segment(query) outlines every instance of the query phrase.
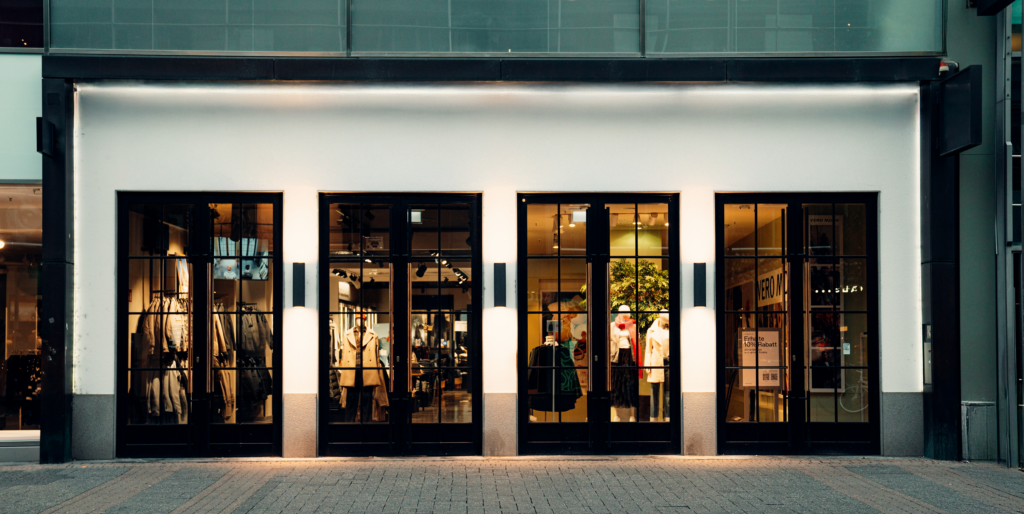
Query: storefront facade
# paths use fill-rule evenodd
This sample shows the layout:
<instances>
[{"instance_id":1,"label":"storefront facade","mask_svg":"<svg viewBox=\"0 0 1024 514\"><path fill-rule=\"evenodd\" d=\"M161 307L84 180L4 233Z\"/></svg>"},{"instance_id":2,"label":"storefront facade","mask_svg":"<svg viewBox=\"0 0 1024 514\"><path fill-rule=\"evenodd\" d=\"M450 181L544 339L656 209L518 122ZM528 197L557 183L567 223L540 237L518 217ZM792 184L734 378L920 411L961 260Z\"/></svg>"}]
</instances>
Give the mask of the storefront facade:
<instances>
[{"instance_id":1,"label":"storefront facade","mask_svg":"<svg viewBox=\"0 0 1024 514\"><path fill-rule=\"evenodd\" d=\"M194 455L474 455L647 453L701 455L742 452L922 455L921 228L922 77L900 71L887 80L767 84L751 82L600 83L529 81L427 83L202 81L134 82L61 71L56 59L45 76L62 77L71 137L66 147L74 244L67 287L73 302L72 452L75 458L94 459L185 452ZM156 317L186 324L189 347L140 346L140 323L157 297L180 294L184 284L191 304ZM736 350L746 332L779 340L778 354ZM266 326L266 331L241 349L244 328ZM145 392L159 380L162 395L152 404ZM234 351L220 331L234 331Z\"/></svg>"}]
</instances>

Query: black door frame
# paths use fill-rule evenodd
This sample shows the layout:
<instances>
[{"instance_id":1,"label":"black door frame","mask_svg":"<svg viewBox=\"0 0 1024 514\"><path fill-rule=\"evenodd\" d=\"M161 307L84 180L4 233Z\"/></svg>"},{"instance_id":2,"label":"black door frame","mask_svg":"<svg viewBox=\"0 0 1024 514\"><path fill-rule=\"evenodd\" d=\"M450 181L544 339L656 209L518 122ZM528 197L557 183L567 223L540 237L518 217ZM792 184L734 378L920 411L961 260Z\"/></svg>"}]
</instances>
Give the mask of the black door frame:
<instances>
[{"instance_id":1,"label":"black door frame","mask_svg":"<svg viewBox=\"0 0 1024 514\"><path fill-rule=\"evenodd\" d=\"M716 273L716 377L717 400L716 419L718 448L719 454L831 454L876 455L881 453L880 393L879 272L879 218L877 193L715 193L716 261L720 269L724 269L724 205L729 204L788 204L787 212L799 212L800 216L789 215L786 221L787 243L786 261L789 266L789 318L793 361L789 364L802 372L790 374L793 380L786 407L790 421L778 423L725 423L729 374L725 370L725 342L733 334L726 334L725 276L723 272ZM868 423L806 422L806 402L803 371L805 363L803 347L804 334L803 291L804 240L803 235L803 204L830 204L855 203L865 204L866 216L867 284L870 289L867 295L867 327L872 337L868 338L869 396Z\"/></svg>"},{"instance_id":2,"label":"black door frame","mask_svg":"<svg viewBox=\"0 0 1024 514\"><path fill-rule=\"evenodd\" d=\"M116 436L115 455L120 458L135 457L280 456L282 451L283 379L281 374L283 358L282 332L283 266L283 199L281 193L119 192L117 196L117 255L116 328L117 332L116 411ZM189 404L189 423L185 425L129 425L129 331L128 297L129 283L129 205L138 203L193 204L193 214L189 231L190 246L187 261L192 264L194 288L192 338L195 350L192 365L193 394ZM272 397L273 421L265 424L212 424L210 415L213 385L210 375L208 323L210 288L208 265L212 262L209 208L204 207L212 203L270 203L274 207L273 250L270 258L274 268L273 285L273 325L274 349L272 357L273 388ZM170 443L136 443L136 441L166 441L170 439ZM193 246L202 241L202 246Z\"/></svg>"},{"instance_id":3,"label":"black door frame","mask_svg":"<svg viewBox=\"0 0 1024 514\"><path fill-rule=\"evenodd\" d=\"M679 193L519 193L517 199L517 276L521 278L517 293L518 349L517 353L518 405L517 421L519 454L677 454L681 452L681 390L680 323L681 311L680 286ZM587 261L592 267L591 277L602 277L610 259L607 204L634 203L664 203L668 205L669 227L669 275L670 291L668 307L674 326L670 333L670 355L674 355L669 365L670 422L641 422L611 423L609 394L600 392L605 385L604 373L590 372L593 388L588 395L588 421L584 423L530 423L528 395L528 291L524 284L528 273L528 254L525 232L528 226L527 206L534 203L549 204L589 204L587 230ZM589 313L592 366L605 369L610 314L602 309L590 309ZM587 295L591 305L607 305L607 293L605 285L593 280Z\"/></svg>"},{"instance_id":4,"label":"black door frame","mask_svg":"<svg viewBox=\"0 0 1024 514\"><path fill-rule=\"evenodd\" d=\"M483 285L482 245L482 195L478 193L320 193L319 198L319 261L318 322L319 326L318 407L318 456L483 455L482 309ZM415 259L410 256L407 237L391 237L392 289L392 321L394 340L392 347L396 386L389 399L389 420L386 434L380 432L382 424L358 424L330 423L329 409L330 399L329 369L330 365L330 335L329 331L330 307L330 206L335 203L389 205L393 208L390 223L390 234L408 235L408 221L401 214L409 204L469 204L474 220L470 235L474 240L471 250L473 279L471 283L470 342L472 399L472 422L455 424L413 424L406 421L413 406L409 391L400 390L398 384L408 384L408 355L401 355L405 362L398 361L398 341L409 342L409 313L404 306L408 304L408 264ZM332 262L350 262L354 259L337 259Z\"/></svg>"}]
</instances>

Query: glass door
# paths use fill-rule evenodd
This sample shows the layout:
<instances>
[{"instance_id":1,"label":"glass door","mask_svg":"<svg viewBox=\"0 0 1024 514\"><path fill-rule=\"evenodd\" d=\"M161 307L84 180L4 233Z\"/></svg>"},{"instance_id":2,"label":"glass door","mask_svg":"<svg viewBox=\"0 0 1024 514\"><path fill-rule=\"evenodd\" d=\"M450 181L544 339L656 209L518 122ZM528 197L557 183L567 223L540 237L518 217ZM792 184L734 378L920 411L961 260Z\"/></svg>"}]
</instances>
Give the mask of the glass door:
<instances>
[{"instance_id":1,"label":"glass door","mask_svg":"<svg viewBox=\"0 0 1024 514\"><path fill-rule=\"evenodd\" d=\"M722 453L878 453L880 439L877 410L877 293L871 286L877 278L877 223L875 197L868 195L718 195L718 258L722 271L718 276L719 372L719 440Z\"/></svg>"},{"instance_id":2,"label":"glass door","mask_svg":"<svg viewBox=\"0 0 1024 514\"><path fill-rule=\"evenodd\" d=\"M321 217L325 272L321 274L322 322L321 357L321 420L321 455L472 455L481 453L479 406L480 289L478 280L480 265L480 213L477 195L372 196L368 195L323 195Z\"/></svg>"},{"instance_id":3,"label":"glass door","mask_svg":"<svg viewBox=\"0 0 1024 514\"><path fill-rule=\"evenodd\" d=\"M672 327L672 313L677 311L678 253L675 233L670 230L677 212L675 195L524 195L520 196L519 277L524 277L519 286L520 378L520 453L675 453L679 451L678 422L678 362L670 358L678 352L678 334Z\"/></svg>"},{"instance_id":4,"label":"glass door","mask_svg":"<svg viewBox=\"0 0 1024 514\"><path fill-rule=\"evenodd\" d=\"M279 273L280 195L165 195L127 194L119 196L119 317L126 330L119 333L117 456L122 457L195 456L255 456L280 454L280 379L280 318L279 314L281 283Z\"/></svg>"}]
</instances>

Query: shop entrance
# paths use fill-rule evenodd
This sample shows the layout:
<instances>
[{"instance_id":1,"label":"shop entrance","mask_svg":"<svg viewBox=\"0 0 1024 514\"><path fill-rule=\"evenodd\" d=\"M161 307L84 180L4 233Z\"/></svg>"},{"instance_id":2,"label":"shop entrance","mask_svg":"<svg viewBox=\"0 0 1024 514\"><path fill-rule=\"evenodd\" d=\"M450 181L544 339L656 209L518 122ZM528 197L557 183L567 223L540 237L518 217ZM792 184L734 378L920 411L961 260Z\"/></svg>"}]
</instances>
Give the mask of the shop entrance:
<instances>
[{"instance_id":1,"label":"shop entrance","mask_svg":"<svg viewBox=\"0 0 1024 514\"><path fill-rule=\"evenodd\" d=\"M519 349L519 447L522 454L610 453L679 453L680 449L678 298L679 283L678 202L677 195L625 195L603 194L573 195L525 194L519 197L518 277Z\"/></svg>"},{"instance_id":2,"label":"shop entrance","mask_svg":"<svg viewBox=\"0 0 1024 514\"><path fill-rule=\"evenodd\" d=\"M481 454L481 281L481 216L479 195L326 195L321 195L320 350L320 455L477 455Z\"/></svg>"},{"instance_id":3,"label":"shop entrance","mask_svg":"<svg viewBox=\"0 0 1024 514\"><path fill-rule=\"evenodd\" d=\"M119 194L118 199L118 333L117 457L227 456L280 456L281 441L280 346L281 323L280 300L281 196L277 194Z\"/></svg>"},{"instance_id":4,"label":"shop entrance","mask_svg":"<svg viewBox=\"0 0 1024 514\"><path fill-rule=\"evenodd\" d=\"M718 378L718 440L721 453L826 454L879 454L880 448L878 405L878 325L877 196L868 194L833 194L766 195L717 194L717 272Z\"/></svg>"}]
</instances>

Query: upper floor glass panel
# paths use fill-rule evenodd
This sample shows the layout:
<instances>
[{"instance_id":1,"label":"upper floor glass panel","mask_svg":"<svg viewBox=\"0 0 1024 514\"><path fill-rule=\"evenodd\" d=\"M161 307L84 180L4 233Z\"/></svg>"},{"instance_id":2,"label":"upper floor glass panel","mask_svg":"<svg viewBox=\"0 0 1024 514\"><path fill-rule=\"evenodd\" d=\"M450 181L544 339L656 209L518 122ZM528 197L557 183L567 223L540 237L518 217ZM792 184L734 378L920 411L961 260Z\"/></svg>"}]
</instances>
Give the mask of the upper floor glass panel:
<instances>
[{"instance_id":1,"label":"upper floor glass panel","mask_svg":"<svg viewBox=\"0 0 1024 514\"><path fill-rule=\"evenodd\" d=\"M50 0L50 46L52 53L77 50L101 50L114 52L309 53L384 55L613 55L618 56L707 55L800 55L941 54L944 50L944 0L389 0Z\"/></svg>"},{"instance_id":2,"label":"upper floor glass panel","mask_svg":"<svg viewBox=\"0 0 1024 514\"><path fill-rule=\"evenodd\" d=\"M43 44L43 0L0 0L0 51L10 48L19 49L42 48Z\"/></svg>"},{"instance_id":3,"label":"upper floor glass panel","mask_svg":"<svg viewBox=\"0 0 1024 514\"><path fill-rule=\"evenodd\" d=\"M944 52L944 0L649 0L647 4L647 54L675 53L698 54L820 54L843 53L857 54L890 53L896 54L939 53Z\"/></svg>"}]
</instances>

